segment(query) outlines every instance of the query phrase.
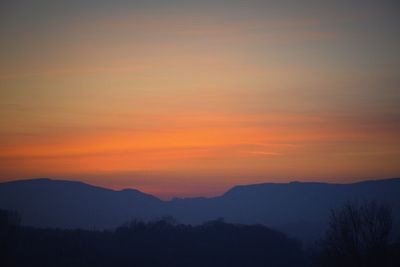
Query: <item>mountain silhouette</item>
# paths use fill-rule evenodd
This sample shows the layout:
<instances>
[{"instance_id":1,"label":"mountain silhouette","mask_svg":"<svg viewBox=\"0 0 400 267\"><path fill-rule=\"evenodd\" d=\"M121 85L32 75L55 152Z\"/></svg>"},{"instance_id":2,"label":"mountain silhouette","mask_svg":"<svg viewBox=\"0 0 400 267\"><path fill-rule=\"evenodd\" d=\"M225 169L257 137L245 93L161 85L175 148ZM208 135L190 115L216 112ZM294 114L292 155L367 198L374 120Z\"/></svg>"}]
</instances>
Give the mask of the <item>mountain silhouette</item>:
<instances>
[{"instance_id":1,"label":"mountain silhouette","mask_svg":"<svg viewBox=\"0 0 400 267\"><path fill-rule=\"evenodd\" d=\"M128 189L117 191L94 186L80 182L74 181L53 180L47 178L0 183L0 208L15 210L21 215L23 224L37 227L72 228L107 228L116 227L129 220L138 219L148 220L157 215L158 209L162 206L163 202L157 198L134 189Z\"/></svg>"},{"instance_id":2,"label":"mountain silhouette","mask_svg":"<svg viewBox=\"0 0 400 267\"><path fill-rule=\"evenodd\" d=\"M192 198L174 199L170 201L163 201L151 195L132 189L127 189L118 191L94 186L80 182L45 179L24 180L0 183L0 209L9 209L17 211L22 216L22 224L39 227L100 229L116 227L126 222L136 219L147 221L156 219L166 216L172 216L180 223L197 224L223 217L228 222L247 224L263 224L291 234L302 239L318 237L323 231L330 214L330 210L341 206L348 201L360 201L373 200L391 205L396 219L400 212L400 178L376 180L347 184L337 184L302 182L280 183L270 183L236 186L220 196L211 198Z\"/></svg>"}]
</instances>

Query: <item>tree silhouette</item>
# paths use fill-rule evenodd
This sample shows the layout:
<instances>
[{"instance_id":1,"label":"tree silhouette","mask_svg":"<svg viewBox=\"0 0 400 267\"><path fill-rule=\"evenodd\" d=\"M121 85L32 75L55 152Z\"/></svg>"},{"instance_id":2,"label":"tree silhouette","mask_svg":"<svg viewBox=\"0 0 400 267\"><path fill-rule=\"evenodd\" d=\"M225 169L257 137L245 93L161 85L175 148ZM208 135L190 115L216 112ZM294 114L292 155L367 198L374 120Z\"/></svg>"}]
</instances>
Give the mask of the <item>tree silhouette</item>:
<instances>
[{"instance_id":1,"label":"tree silhouette","mask_svg":"<svg viewBox=\"0 0 400 267\"><path fill-rule=\"evenodd\" d=\"M327 231L326 236L322 243L322 266L350 266L355 267L390 266L388 262L389 240L392 224L392 217L391 208L386 205L378 205L375 201L367 202L360 205L353 203L347 203L340 209L332 212L330 220L329 230Z\"/></svg>"},{"instance_id":2,"label":"tree silhouette","mask_svg":"<svg viewBox=\"0 0 400 267\"><path fill-rule=\"evenodd\" d=\"M0 235L0 240L5 246L1 252L5 255L14 255L5 261L0 262L0 267L23 267L30 266L51 267L55 266L60 267L120 266L124 267L137 266L150 267L169 266L173 267L186 266L200 267L205 266L216 267L227 266L231 267L240 266L300 267L305 266L302 247L299 241L289 238L284 234L261 225L244 225L227 223L221 220L210 221L201 225L192 225L178 224L173 218L168 217L161 220L146 222L136 220L112 230L92 230L41 228L22 226L18 228L18 234L12 238L3 239ZM10 231L9 223L0 224L0 232L8 235ZM8 222L10 217L6 215L7 220L1 220Z\"/></svg>"}]
</instances>

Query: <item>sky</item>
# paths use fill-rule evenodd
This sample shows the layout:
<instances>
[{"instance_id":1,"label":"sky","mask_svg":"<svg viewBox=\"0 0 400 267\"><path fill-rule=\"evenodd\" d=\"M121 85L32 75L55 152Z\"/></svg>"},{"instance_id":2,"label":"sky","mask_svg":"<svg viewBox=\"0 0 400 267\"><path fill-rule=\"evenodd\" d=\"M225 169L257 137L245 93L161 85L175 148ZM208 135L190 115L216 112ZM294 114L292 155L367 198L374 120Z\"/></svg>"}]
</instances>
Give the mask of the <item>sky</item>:
<instances>
[{"instance_id":1,"label":"sky","mask_svg":"<svg viewBox=\"0 0 400 267\"><path fill-rule=\"evenodd\" d=\"M399 4L394 1L323 1L257 1L253 0L239 1L137 1L115 0L52 1L2 0L0 7L0 181L45 177L82 181L115 189L134 188L163 198L219 195L234 185L268 182L314 181L343 183L400 176L400 31Z\"/></svg>"}]
</instances>

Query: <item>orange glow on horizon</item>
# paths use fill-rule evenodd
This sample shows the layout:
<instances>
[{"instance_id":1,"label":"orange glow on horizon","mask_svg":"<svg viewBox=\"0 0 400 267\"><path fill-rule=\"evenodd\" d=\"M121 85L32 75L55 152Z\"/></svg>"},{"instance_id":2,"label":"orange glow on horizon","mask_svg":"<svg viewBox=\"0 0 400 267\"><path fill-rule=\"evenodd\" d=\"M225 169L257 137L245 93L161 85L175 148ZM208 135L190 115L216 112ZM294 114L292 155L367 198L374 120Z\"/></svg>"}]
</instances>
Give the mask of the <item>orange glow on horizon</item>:
<instances>
[{"instance_id":1,"label":"orange glow on horizon","mask_svg":"<svg viewBox=\"0 0 400 267\"><path fill-rule=\"evenodd\" d=\"M156 1L144 6L126 3L114 8L94 5L89 8L70 3L83 13L48 13L47 9L27 12L22 5L5 5L10 15L3 18L6 23L0 23L0 31L4 40L0 45L0 181L37 177L49 177L81 180L113 188L133 187L165 197L177 196L216 195L236 184L298 180L335 181L354 181L358 179L395 177L400 175L400 96L398 88L400 61L397 45L399 36L393 33L398 16L390 9L372 7L371 3L352 9L337 2L337 12L318 7L310 14L309 9L299 6L295 9L283 2L272 6L267 1L254 6L246 2L220 6L210 2L170 7Z\"/></svg>"}]
</instances>

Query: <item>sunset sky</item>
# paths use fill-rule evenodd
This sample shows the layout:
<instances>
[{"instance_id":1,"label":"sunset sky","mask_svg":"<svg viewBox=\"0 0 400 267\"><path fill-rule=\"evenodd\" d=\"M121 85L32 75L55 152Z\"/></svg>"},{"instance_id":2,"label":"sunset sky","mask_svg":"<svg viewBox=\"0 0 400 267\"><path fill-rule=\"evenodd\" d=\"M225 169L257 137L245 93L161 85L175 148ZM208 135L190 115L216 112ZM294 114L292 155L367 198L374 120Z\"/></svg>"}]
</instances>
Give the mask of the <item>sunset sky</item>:
<instances>
[{"instance_id":1,"label":"sunset sky","mask_svg":"<svg viewBox=\"0 0 400 267\"><path fill-rule=\"evenodd\" d=\"M394 1L314 1L216 1L132 1L116 0L52 1L4 0L0 5L0 181L42 177L76 180L117 189L131 187L165 198L176 196L216 196L234 185L266 182L309 181L347 182L375 178L400 177L400 5Z\"/></svg>"}]
</instances>

